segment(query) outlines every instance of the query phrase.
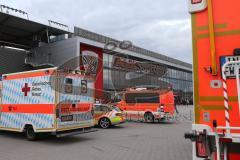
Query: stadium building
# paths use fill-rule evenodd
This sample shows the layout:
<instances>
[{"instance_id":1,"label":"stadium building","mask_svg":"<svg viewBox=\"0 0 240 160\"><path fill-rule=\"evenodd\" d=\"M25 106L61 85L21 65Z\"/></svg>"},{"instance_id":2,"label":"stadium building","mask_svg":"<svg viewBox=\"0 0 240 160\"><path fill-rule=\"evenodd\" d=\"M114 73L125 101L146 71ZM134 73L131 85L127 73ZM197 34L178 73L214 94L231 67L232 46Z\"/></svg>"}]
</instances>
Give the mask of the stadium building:
<instances>
[{"instance_id":1,"label":"stadium building","mask_svg":"<svg viewBox=\"0 0 240 160\"><path fill-rule=\"evenodd\" d=\"M130 87L142 86L157 86L161 88L168 87L172 87L179 101L192 101L192 65L161 54L144 49L133 45L128 41L119 41L78 27L74 27L74 31L70 32L67 25L62 24L49 20L49 25L38 23L28 19L27 13L21 11L20 13L24 13L27 18L9 14L12 8L5 6L1 6L0 19L0 74L2 74L55 66L65 68L78 69L85 72L83 74L92 74L96 79L96 98L106 99L110 99L114 96L116 92L120 92Z\"/></svg>"}]
</instances>

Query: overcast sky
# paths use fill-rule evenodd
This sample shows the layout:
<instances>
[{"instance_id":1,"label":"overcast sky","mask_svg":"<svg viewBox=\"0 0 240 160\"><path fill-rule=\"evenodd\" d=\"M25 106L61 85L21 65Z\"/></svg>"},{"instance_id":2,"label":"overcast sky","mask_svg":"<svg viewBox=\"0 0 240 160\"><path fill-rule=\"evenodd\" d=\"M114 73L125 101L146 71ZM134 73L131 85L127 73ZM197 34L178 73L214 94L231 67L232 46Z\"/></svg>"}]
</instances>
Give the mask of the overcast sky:
<instances>
[{"instance_id":1,"label":"overcast sky","mask_svg":"<svg viewBox=\"0 0 240 160\"><path fill-rule=\"evenodd\" d=\"M72 31L74 26L76 26L121 40L129 40L133 42L133 44L183 61L192 63L191 31L190 16L188 13L187 0L0 0L0 4L8 5L8 6L23 10L28 12L30 19L42 23L47 24L49 19L65 24L69 25Z\"/></svg>"}]
</instances>

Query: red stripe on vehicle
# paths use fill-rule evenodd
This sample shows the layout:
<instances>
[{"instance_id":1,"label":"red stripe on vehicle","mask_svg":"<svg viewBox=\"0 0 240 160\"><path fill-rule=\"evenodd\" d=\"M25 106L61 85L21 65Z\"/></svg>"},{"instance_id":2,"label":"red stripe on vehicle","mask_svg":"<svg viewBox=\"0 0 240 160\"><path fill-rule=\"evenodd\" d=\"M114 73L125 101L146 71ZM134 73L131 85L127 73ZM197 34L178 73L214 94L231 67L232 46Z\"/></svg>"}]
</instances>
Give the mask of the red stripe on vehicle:
<instances>
[{"instance_id":1,"label":"red stripe on vehicle","mask_svg":"<svg viewBox=\"0 0 240 160\"><path fill-rule=\"evenodd\" d=\"M5 105L1 105L3 106L2 110L0 110L1 112L16 113L31 113L48 114L53 114L54 112L55 105L53 104L3 104Z\"/></svg>"},{"instance_id":2,"label":"red stripe on vehicle","mask_svg":"<svg viewBox=\"0 0 240 160\"><path fill-rule=\"evenodd\" d=\"M53 69L49 69L48 71L47 69L45 70L30 72L28 72L16 74L10 74L5 76L4 79L5 80L12 80L16 79L29 78L36 77L45 76L52 75L54 71Z\"/></svg>"}]
</instances>

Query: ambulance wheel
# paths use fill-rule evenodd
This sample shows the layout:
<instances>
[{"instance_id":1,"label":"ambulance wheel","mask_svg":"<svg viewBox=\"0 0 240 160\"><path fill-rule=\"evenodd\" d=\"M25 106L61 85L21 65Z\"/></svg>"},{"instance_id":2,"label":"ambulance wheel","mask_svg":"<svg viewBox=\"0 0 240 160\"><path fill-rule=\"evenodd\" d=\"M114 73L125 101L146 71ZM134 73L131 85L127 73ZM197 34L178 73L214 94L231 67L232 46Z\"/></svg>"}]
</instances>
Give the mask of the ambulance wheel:
<instances>
[{"instance_id":1,"label":"ambulance wheel","mask_svg":"<svg viewBox=\"0 0 240 160\"><path fill-rule=\"evenodd\" d=\"M33 127L31 126L26 126L25 131L25 135L27 139L27 140L32 141L36 140L37 139L37 135L34 131Z\"/></svg>"},{"instance_id":2,"label":"ambulance wheel","mask_svg":"<svg viewBox=\"0 0 240 160\"><path fill-rule=\"evenodd\" d=\"M144 118L145 122L149 123L153 123L154 121L154 117L152 113L151 112L147 112L144 114Z\"/></svg>"},{"instance_id":3,"label":"ambulance wheel","mask_svg":"<svg viewBox=\"0 0 240 160\"><path fill-rule=\"evenodd\" d=\"M99 121L99 126L104 129L109 128L111 125L111 123L109 119L105 117L103 119L102 117Z\"/></svg>"}]
</instances>

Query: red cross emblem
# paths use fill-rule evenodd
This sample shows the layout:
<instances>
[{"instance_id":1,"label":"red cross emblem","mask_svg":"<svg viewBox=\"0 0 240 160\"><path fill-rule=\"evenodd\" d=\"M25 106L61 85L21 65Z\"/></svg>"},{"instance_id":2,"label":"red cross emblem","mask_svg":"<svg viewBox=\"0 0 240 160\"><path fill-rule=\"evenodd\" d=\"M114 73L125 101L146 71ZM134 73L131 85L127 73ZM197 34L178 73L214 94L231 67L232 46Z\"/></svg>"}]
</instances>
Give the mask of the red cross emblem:
<instances>
[{"instance_id":1,"label":"red cross emblem","mask_svg":"<svg viewBox=\"0 0 240 160\"><path fill-rule=\"evenodd\" d=\"M28 87L28 83L25 83L25 86L22 88L22 92L24 92L24 96L27 96L28 92L30 92L30 87Z\"/></svg>"}]
</instances>

